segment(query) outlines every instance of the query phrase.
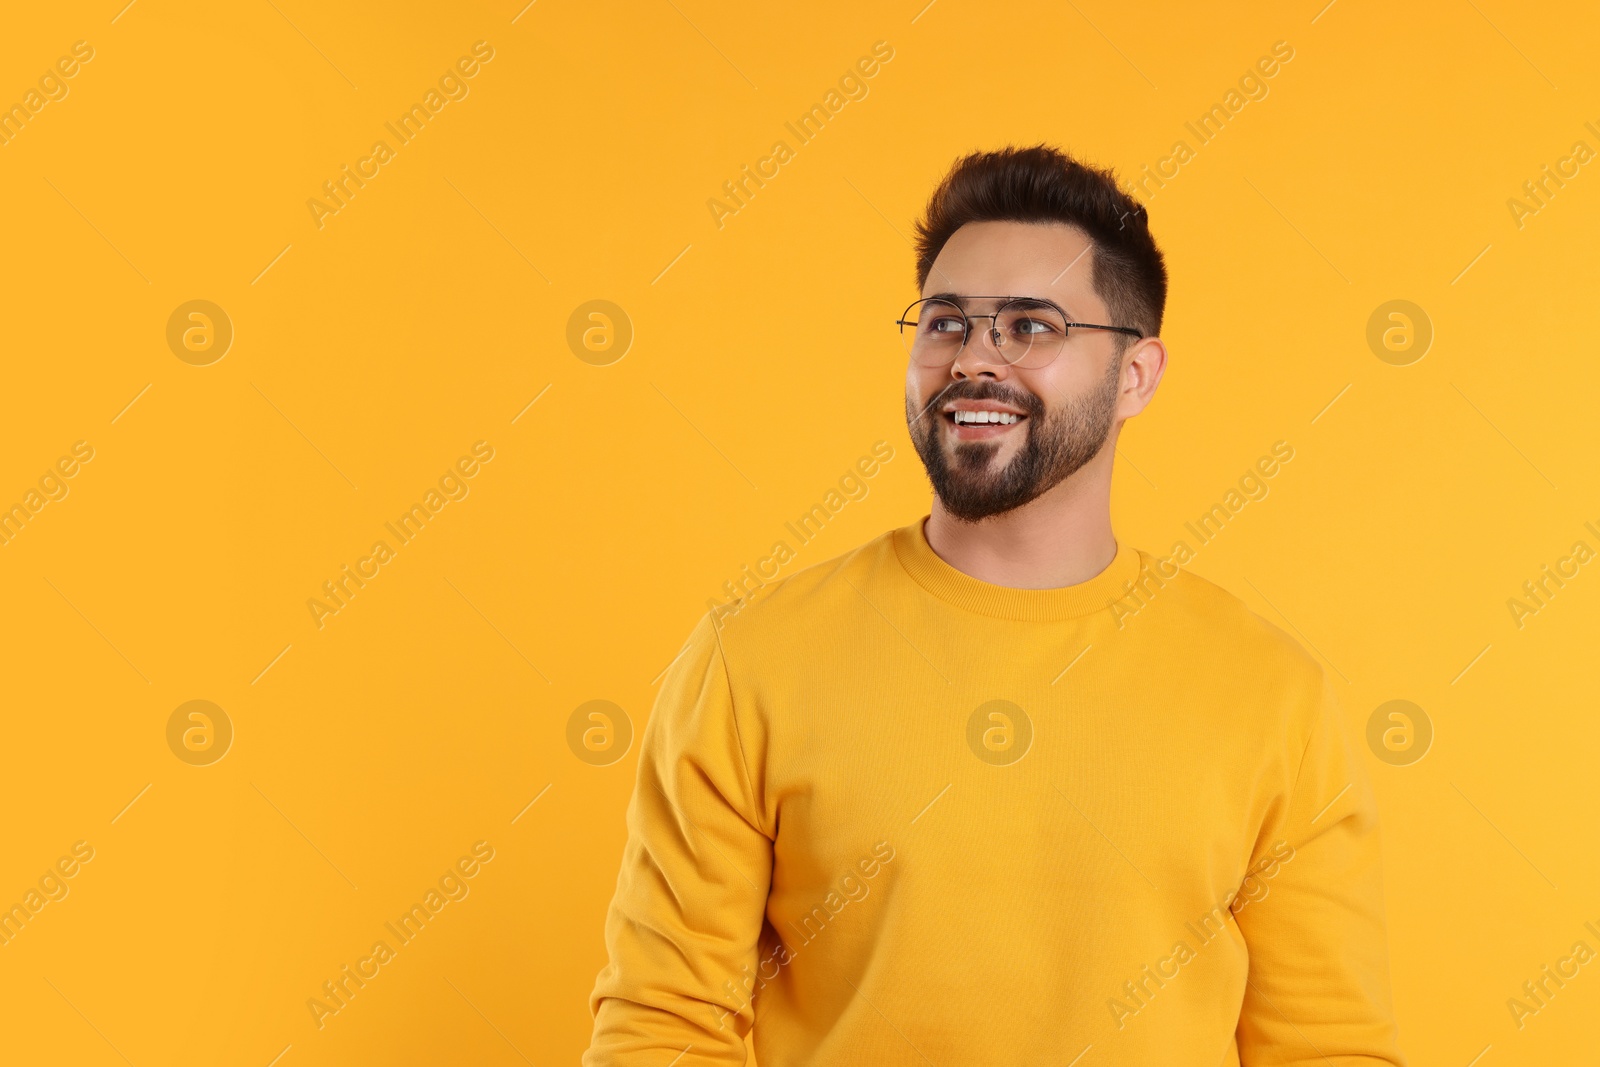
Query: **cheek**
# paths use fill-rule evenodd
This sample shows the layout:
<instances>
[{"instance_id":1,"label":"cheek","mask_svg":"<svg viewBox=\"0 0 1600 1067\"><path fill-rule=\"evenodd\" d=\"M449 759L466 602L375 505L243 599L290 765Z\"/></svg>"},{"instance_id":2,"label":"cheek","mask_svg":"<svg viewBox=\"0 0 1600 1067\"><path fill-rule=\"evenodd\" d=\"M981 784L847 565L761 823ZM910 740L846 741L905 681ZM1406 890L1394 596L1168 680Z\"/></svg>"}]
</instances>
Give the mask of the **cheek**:
<instances>
[{"instance_id":1,"label":"cheek","mask_svg":"<svg viewBox=\"0 0 1600 1067\"><path fill-rule=\"evenodd\" d=\"M1112 366L1102 359L1093 358L1086 353L1074 358L1075 354L1068 350L1046 367L1028 371L1025 378L1019 376L1019 382L1032 389L1052 410L1070 402L1083 403L1107 391L1108 376L1114 373Z\"/></svg>"},{"instance_id":2,"label":"cheek","mask_svg":"<svg viewBox=\"0 0 1600 1067\"><path fill-rule=\"evenodd\" d=\"M928 368L911 363L908 368L906 380L906 396L914 417L925 410L934 400L938 393L949 385L952 380L947 369Z\"/></svg>"},{"instance_id":3,"label":"cheek","mask_svg":"<svg viewBox=\"0 0 1600 1067\"><path fill-rule=\"evenodd\" d=\"M1015 385L1032 394L1043 404L1045 417L1070 403L1090 387L1092 373L1080 364L1076 364L1064 354L1046 367L1013 371L1013 381Z\"/></svg>"}]
</instances>

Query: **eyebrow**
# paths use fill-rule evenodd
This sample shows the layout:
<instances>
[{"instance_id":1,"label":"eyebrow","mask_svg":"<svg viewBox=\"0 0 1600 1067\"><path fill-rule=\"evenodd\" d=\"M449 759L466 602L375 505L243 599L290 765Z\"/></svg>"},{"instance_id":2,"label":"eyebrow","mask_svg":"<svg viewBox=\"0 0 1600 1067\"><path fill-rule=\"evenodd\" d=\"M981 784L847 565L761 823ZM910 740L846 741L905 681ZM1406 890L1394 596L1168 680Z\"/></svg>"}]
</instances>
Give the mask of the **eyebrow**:
<instances>
[{"instance_id":1,"label":"eyebrow","mask_svg":"<svg viewBox=\"0 0 1600 1067\"><path fill-rule=\"evenodd\" d=\"M1003 296L992 296L987 299L1009 300L1037 307L1059 307L1053 303L1043 298L1027 296L1016 296L1007 298ZM964 308L964 302L975 297L949 292L941 292L929 295L926 299L936 299L954 303Z\"/></svg>"}]
</instances>

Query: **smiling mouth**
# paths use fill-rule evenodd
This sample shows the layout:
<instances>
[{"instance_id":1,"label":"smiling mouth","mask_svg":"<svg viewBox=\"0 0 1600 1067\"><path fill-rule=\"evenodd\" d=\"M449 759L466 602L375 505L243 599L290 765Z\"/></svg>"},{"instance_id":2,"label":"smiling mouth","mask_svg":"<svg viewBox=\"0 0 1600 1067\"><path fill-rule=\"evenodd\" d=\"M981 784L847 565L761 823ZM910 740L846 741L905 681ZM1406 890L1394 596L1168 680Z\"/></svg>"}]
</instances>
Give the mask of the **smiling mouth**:
<instances>
[{"instance_id":1,"label":"smiling mouth","mask_svg":"<svg viewBox=\"0 0 1600 1067\"><path fill-rule=\"evenodd\" d=\"M1008 425L1021 421L1025 416L1005 412L956 410L947 413L948 417L957 425L982 425L989 424Z\"/></svg>"},{"instance_id":2,"label":"smiling mouth","mask_svg":"<svg viewBox=\"0 0 1600 1067\"><path fill-rule=\"evenodd\" d=\"M1006 435L1014 427L1027 420L1027 416L1008 412L960 410L945 411L941 416L950 427L950 432L956 440L974 441L991 439Z\"/></svg>"}]
</instances>

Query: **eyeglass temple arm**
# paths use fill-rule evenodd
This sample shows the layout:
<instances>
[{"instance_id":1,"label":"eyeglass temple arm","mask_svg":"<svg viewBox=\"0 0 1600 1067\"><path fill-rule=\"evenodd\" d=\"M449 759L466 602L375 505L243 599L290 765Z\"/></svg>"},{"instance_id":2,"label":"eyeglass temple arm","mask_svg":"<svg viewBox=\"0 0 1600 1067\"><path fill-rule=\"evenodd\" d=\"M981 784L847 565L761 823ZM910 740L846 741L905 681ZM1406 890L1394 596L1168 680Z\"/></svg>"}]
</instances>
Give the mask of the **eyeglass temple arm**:
<instances>
[{"instance_id":1,"label":"eyeglass temple arm","mask_svg":"<svg viewBox=\"0 0 1600 1067\"><path fill-rule=\"evenodd\" d=\"M1138 329L1096 324L1069 322L1064 325L1068 328L1085 328L1105 330L1119 332L1140 338L1144 336Z\"/></svg>"}]
</instances>

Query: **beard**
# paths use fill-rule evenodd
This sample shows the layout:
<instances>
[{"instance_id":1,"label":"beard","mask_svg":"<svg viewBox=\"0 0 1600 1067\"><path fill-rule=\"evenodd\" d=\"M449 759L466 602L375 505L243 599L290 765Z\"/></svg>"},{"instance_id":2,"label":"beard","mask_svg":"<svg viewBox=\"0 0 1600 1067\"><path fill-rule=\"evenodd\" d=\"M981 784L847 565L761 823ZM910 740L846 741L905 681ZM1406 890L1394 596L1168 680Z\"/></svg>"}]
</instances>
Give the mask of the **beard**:
<instances>
[{"instance_id":1,"label":"beard","mask_svg":"<svg viewBox=\"0 0 1600 1067\"><path fill-rule=\"evenodd\" d=\"M1027 504L1066 479L1098 454L1112 431L1120 372L1120 359L1112 359L1107 374L1094 389L1049 412L1037 395L1018 388L1009 388L991 379L968 379L956 382L938 395L936 404L958 399L998 401L1019 407L1027 416L1021 426L1026 438L1012 459L997 471L991 468L1002 442L996 441L959 442L947 451L944 444L944 416L928 410L918 416L908 395L905 408L911 439L943 508L956 519L974 523Z\"/></svg>"}]
</instances>

